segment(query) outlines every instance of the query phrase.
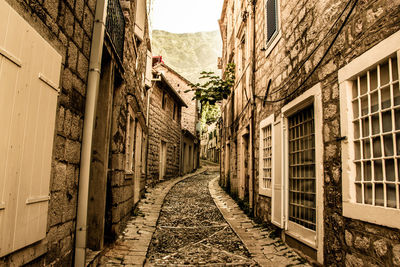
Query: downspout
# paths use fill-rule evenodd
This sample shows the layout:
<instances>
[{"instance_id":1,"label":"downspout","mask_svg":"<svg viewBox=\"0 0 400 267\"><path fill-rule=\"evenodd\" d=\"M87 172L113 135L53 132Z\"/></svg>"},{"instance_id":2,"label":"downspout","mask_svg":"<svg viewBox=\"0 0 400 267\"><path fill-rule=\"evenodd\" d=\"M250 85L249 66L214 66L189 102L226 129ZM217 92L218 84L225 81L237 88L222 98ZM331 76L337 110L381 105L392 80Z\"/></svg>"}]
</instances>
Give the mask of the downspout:
<instances>
[{"instance_id":1,"label":"downspout","mask_svg":"<svg viewBox=\"0 0 400 267\"><path fill-rule=\"evenodd\" d=\"M89 69L85 108L82 143L80 170L78 193L77 220L76 224L75 259L75 267L85 267L87 228L87 215L89 190L90 168L91 163L92 141L96 112L99 87L101 63L103 48L105 29L105 24L107 12L107 0L97 0L91 47L91 51L89 63Z\"/></svg>"},{"instance_id":2,"label":"downspout","mask_svg":"<svg viewBox=\"0 0 400 267\"><path fill-rule=\"evenodd\" d=\"M253 199L251 208L254 216L256 215L255 210L256 195L255 188L256 179L255 158L255 153L254 149L255 139L255 118L254 120L256 106L255 101L255 83L256 61L256 18L255 20L256 12L256 4L257 0L253 0L252 3L252 32L252 90L251 113L251 131L252 153L252 189Z\"/></svg>"}]
</instances>

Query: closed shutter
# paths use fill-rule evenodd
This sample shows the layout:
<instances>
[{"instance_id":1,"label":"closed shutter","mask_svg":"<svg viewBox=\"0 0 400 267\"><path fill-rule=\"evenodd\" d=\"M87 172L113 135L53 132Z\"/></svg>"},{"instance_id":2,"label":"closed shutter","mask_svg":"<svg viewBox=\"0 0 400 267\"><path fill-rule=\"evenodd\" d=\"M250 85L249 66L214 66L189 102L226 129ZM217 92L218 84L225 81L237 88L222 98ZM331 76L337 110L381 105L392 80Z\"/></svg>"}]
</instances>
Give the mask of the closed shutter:
<instances>
[{"instance_id":1,"label":"closed shutter","mask_svg":"<svg viewBox=\"0 0 400 267\"><path fill-rule=\"evenodd\" d=\"M267 26L267 41L269 41L273 36L277 30L277 0L267 0L266 8Z\"/></svg>"},{"instance_id":2,"label":"closed shutter","mask_svg":"<svg viewBox=\"0 0 400 267\"><path fill-rule=\"evenodd\" d=\"M3 0L0 0L0 124L2 128L0 134L0 257L45 238L46 234L51 166L54 131L61 63L61 56L20 16Z\"/></svg>"},{"instance_id":3,"label":"closed shutter","mask_svg":"<svg viewBox=\"0 0 400 267\"><path fill-rule=\"evenodd\" d=\"M149 87L151 87L152 73L152 55L151 51L148 50L147 53L146 71L145 85Z\"/></svg>"},{"instance_id":4,"label":"closed shutter","mask_svg":"<svg viewBox=\"0 0 400 267\"><path fill-rule=\"evenodd\" d=\"M136 6L135 29L135 33L137 37L141 40L143 40L144 34L145 25L146 19L146 0L137 0Z\"/></svg>"},{"instance_id":5,"label":"closed shutter","mask_svg":"<svg viewBox=\"0 0 400 267\"><path fill-rule=\"evenodd\" d=\"M135 167L134 188L134 203L136 203L139 201L140 187L141 174L142 164L142 128L139 122L137 122L136 125L135 149L134 153L135 157Z\"/></svg>"},{"instance_id":6,"label":"closed shutter","mask_svg":"<svg viewBox=\"0 0 400 267\"><path fill-rule=\"evenodd\" d=\"M273 131L274 141L272 150L273 152L273 168L274 170L272 180L272 204L271 202L272 210L272 223L276 225L281 228L283 228L284 205L283 204L283 186L284 176L282 160L282 148L283 150L282 141L283 143L282 136L282 124L280 120L274 124Z\"/></svg>"}]
</instances>

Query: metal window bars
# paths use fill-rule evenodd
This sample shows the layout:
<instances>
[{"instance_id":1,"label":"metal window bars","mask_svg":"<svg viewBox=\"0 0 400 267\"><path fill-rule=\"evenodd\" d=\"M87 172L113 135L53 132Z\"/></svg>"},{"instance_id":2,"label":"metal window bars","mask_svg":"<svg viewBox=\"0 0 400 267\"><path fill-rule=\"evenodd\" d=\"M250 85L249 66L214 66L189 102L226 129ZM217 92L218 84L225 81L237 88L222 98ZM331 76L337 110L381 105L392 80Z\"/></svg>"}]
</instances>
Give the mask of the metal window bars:
<instances>
[{"instance_id":1,"label":"metal window bars","mask_svg":"<svg viewBox=\"0 0 400 267\"><path fill-rule=\"evenodd\" d=\"M312 230L316 230L316 182L315 159L315 141L314 118L314 110L313 106L309 106L293 115L288 118L289 130L289 216L289 220L301 225Z\"/></svg>"},{"instance_id":2,"label":"metal window bars","mask_svg":"<svg viewBox=\"0 0 400 267\"><path fill-rule=\"evenodd\" d=\"M262 154L263 158L263 165L262 184L263 188L267 189L271 189L272 187L272 129L271 125L269 125L264 128L263 129L262 133L263 133L262 141L263 139L263 150Z\"/></svg>"},{"instance_id":3,"label":"metal window bars","mask_svg":"<svg viewBox=\"0 0 400 267\"><path fill-rule=\"evenodd\" d=\"M119 0L108 0L107 14L106 23L106 31L110 38L116 52L120 58L121 62L123 61L123 55L125 35L125 20L121 6Z\"/></svg>"},{"instance_id":4,"label":"metal window bars","mask_svg":"<svg viewBox=\"0 0 400 267\"><path fill-rule=\"evenodd\" d=\"M354 80L352 90L352 97L354 136L354 161L356 173L355 181L356 197L356 202L369 205L400 209L400 99L399 80L398 59L394 56L381 63L366 73L359 76Z\"/></svg>"}]
</instances>

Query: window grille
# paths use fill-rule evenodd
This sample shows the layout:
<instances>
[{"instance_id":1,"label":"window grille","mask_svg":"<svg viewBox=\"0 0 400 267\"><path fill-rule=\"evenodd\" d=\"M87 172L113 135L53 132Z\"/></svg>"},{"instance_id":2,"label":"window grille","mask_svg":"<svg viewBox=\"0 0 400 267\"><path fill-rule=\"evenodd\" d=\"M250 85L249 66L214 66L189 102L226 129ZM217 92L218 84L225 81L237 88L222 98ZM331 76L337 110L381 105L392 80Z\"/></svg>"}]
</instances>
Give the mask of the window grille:
<instances>
[{"instance_id":1,"label":"window grille","mask_svg":"<svg viewBox=\"0 0 400 267\"><path fill-rule=\"evenodd\" d=\"M121 6L119 0L109 0L107 8L106 29L108 34L114 46L117 53L121 60L123 60L123 55L125 35L125 20Z\"/></svg>"},{"instance_id":2,"label":"window grille","mask_svg":"<svg viewBox=\"0 0 400 267\"><path fill-rule=\"evenodd\" d=\"M262 153L263 159L263 163L262 184L263 188L267 189L271 189L272 179L272 129L271 125L269 125L262 129L263 137L262 135L263 145L263 149Z\"/></svg>"},{"instance_id":3,"label":"window grille","mask_svg":"<svg viewBox=\"0 0 400 267\"><path fill-rule=\"evenodd\" d=\"M355 182L356 192L356 202L368 205L399 209L400 187L399 189L400 169L400 98L399 81L398 62L396 57L392 57L383 62L367 72L359 76L353 81L352 88L352 97L354 136L354 161L356 173Z\"/></svg>"},{"instance_id":4,"label":"window grille","mask_svg":"<svg viewBox=\"0 0 400 267\"><path fill-rule=\"evenodd\" d=\"M289 220L301 225L312 230L316 230L316 182L315 159L315 138L314 115L314 107L310 106L289 117L288 116L289 136Z\"/></svg>"},{"instance_id":5,"label":"window grille","mask_svg":"<svg viewBox=\"0 0 400 267\"><path fill-rule=\"evenodd\" d=\"M278 22L277 19L277 0L267 0L266 6L266 10L267 30L267 42L272 39L274 35L277 31Z\"/></svg>"}]
</instances>

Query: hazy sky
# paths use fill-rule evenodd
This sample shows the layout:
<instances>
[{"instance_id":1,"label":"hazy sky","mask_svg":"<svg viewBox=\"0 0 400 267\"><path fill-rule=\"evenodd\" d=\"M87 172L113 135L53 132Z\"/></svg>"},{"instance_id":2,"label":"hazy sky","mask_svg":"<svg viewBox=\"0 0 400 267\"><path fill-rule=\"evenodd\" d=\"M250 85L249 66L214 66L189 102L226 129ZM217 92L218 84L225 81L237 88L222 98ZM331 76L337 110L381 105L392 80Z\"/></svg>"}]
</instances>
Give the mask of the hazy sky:
<instances>
[{"instance_id":1,"label":"hazy sky","mask_svg":"<svg viewBox=\"0 0 400 267\"><path fill-rule=\"evenodd\" d=\"M151 15L152 25L153 30L157 29L175 33L184 33L219 30L219 28L217 20L220 18L222 8L223 0L153 0Z\"/></svg>"}]
</instances>

